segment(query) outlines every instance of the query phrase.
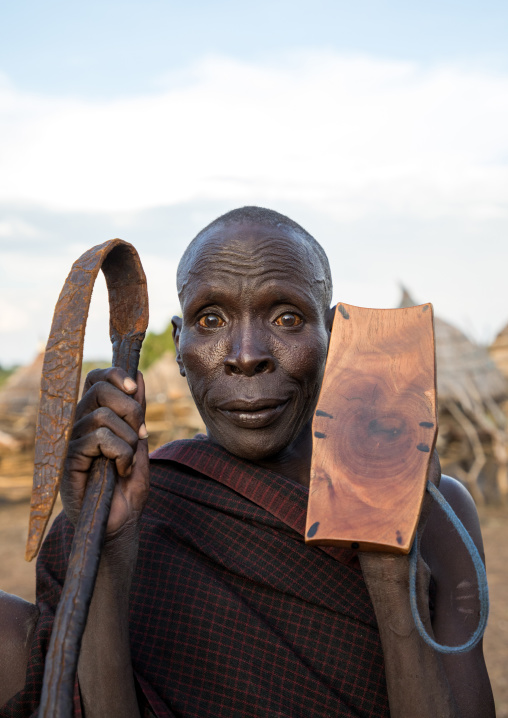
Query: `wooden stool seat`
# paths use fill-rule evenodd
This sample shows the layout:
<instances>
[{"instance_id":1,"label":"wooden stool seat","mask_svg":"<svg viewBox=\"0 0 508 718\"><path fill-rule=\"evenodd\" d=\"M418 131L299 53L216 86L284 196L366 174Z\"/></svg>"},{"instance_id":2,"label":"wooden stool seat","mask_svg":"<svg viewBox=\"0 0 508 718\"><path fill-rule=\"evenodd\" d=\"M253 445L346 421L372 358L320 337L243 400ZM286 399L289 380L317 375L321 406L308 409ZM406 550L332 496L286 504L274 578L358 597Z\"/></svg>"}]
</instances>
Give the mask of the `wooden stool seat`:
<instances>
[{"instance_id":1,"label":"wooden stool seat","mask_svg":"<svg viewBox=\"0 0 508 718\"><path fill-rule=\"evenodd\" d=\"M314 545L335 545L363 550L408 553L412 544L423 501L430 461L437 435L435 358L432 304L400 309L367 309L339 303L336 310L323 384L313 422L313 450L305 542Z\"/></svg>"}]
</instances>

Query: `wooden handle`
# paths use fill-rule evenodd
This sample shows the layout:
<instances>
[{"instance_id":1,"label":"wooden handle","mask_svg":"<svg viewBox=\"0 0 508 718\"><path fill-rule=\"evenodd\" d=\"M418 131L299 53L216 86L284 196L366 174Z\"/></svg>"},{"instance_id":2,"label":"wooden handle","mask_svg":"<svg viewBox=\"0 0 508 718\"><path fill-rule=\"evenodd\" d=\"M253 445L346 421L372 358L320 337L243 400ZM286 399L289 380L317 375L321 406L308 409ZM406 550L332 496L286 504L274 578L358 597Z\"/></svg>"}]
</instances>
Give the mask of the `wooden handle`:
<instances>
[{"instance_id":1,"label":"wooden handle","mask_svg":"<svg viewBox=\"0 0 508 718\"><path fill-rule=\"evenodd\" d=\"M85 253L73 264L56 305L42 369L41 392L35 439L34 473L28 536L25 556L30 562L37 554L58 493L74 418L80 382L85 329L94 282L100 269L104 271L108 288L110 307L110 334L113 347L113 365L122 367L135 378L140 347L148 324L148 300L146 280L137 252L133 246L119 239L114 239L92 248Z\"/></svg>"},{"instance_id":2,"label":"wooden handle","mask_svg":"<svg viewBox=\"0 0 508 718\"><path fill-rule=\"evenodd\" d=\"M362 550L409 553L422 506L430 460L437 435L435 357L432 308L431 304L401 309L365 309L340 303L336 310L325 374L313 423L313 450L306 531L306 543L334 545Z\"/></svg>"},{"instance_id":3,"label":"wooden handle","mask_svg":"<svg viewBox=\"0 0 508 718\"><path fill-rule=\"evenodd\" d=\"M67 718L73 715L73 704L74 684L82 638L85 628L96 579L111 503L116 481L116 472L111 461L99 457L93 463L71 550L66 576L54 622L46 659L41 700L38 714L40 718Z\"/></svg>"},{"instance_id":4,"label":"wooden handle","mask_svg":"<svg viewBox=\"0 0 508 718\"><path fill-rule=\"evenodd\" d=\"M93 285L99 269L104 271L108 288L110 307L110 332L113 349L113 365L123 368L132 379L136 378L140 350L148 322L148 301L145 276L135 248L120 240L112 240L88 251L74 264L57 303L43 369L41 400L36 437L36 458L27 554L30 559L37 553L59 486L74 418L81 366L85 326ZM73 542L65 581L56 614L46 660L39 716L43 718L67 718L73 714L74 681L82 638L94 589L116 478L114 464L102 456L93 462ZM48 471L43 459L48 456L52 458Z\"/></svg>"}]
</instances>

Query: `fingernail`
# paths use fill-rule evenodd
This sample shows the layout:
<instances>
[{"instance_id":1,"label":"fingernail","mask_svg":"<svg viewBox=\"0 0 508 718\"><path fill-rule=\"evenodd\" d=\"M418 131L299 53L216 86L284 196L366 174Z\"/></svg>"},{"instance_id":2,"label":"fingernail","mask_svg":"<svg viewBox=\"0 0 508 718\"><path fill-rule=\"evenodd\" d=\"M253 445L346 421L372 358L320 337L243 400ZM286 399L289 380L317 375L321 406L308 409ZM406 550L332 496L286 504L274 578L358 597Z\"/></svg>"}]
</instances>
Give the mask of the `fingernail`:
<instances>
[{"instance_id":1,"label":"fingernail","mask_svg":"<svg viewBox=\"0 0 508 718\"><path fill-rule=\"evenodd\" d=\"M135 391L137 389L137 385L136 384L131 378L128 377L124 379L123 384L124 387L126 391L131 392Z\"/></svg>"},{"instance_id":2,"label":"fingernail","mask_svg":"<svg viewBox=\"0 0 508 718\"><path fill-rule=\"evenodd\" d=\"M133 458L132 465L131 463L132 468L136 465L137 457L135 454Z\"/></svg>"},{"instance_id":3,"label":"fingernail","mask_svg":"<svg viewBox=\"0 0 508 718\"><path fill-rule=\"evenodd\" d=\"M147 432L145 423L143 423L140 427L138 434L141 439L145 439L149 437L148 432Z\"/></svg>"}]
</instances>

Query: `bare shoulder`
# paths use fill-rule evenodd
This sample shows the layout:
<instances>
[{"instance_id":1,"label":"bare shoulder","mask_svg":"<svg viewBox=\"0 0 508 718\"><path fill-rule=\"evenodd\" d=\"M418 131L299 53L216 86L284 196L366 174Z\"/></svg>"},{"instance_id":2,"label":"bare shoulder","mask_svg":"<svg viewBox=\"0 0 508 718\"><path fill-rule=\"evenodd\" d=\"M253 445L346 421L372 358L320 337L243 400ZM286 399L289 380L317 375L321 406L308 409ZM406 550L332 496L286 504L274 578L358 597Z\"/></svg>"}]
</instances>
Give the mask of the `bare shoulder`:
<instances>
[{"instance_id":1,"label":"bare shoulder","mask_svg":"<svg viewBox=\"0 0 508 718\"><path fill-rule=\"evenodd\" d=\"M422 539L422 554L434 574L441 568L449 571L451 563L460 565L463 571L463 561L467 559L468 553L456 530L441 508L434 501ZM473 540L480 554L484 560L483 544L478 513L474 502L469 492L460 482L449 476L443 475L438 488Z\"/></svg>"},{"instance_id":2,"label":"bare shoulder","mask_svg":"<svg viewBox=\"0 0 508 718\"><path fill-rule=\"evenodd\" d=\"M39 616L39 611L35 605L16 596L0 591L0 705L2 705L24 687L27 662L32 635Z\"/></svg>"},{"instance_id":3,"label":"bare shoulder","mask_svg":"<svg viewBox=\"0 0 508 718\"><path fill-rule=\"evenodd\" d=\"M481 541L481 535L478 514L473 498L469 492L458 480L446 475L442 475L439 489L462 522L469 531L473 530L478 535Z\"/></svg>"}]
</instances>

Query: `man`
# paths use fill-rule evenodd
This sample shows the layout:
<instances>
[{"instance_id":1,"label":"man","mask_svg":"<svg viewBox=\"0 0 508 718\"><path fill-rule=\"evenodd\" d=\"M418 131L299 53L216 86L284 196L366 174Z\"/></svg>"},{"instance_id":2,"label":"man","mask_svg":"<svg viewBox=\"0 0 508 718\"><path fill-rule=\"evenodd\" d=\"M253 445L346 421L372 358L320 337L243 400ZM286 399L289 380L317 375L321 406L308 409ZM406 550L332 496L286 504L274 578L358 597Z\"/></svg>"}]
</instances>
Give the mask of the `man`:
<instances>
[{"instance_id":1,"label":"man","mask_svg":"<svg viewBox=\"0 0 508 718\"><path fill-rule=\"evenodd\" d=\"M164 446L153 454L149 478L142 376L135 385L119 368L91 372L77 414L62 490L65 515L57 519L39 558L37 608L4 595L0 601L0 630L10 638L9 650L0 643L0 665L2 716L29 715L37 705L45 653L72 536L92 460L101 453L115 461L119 474L99 573L80 656L76 689L76 712L89 716L272 716L298 718L305 716L486 717L495 715L481 645L465 655L441 658L424 644L414 627L409 609L407 557L306 547L303 535L311 453L311 422L323 375L332 322L330 269L322 249L308 233L285 216L258 208L242 208L217 219L195 238L180 261L177 280L183 318L173 318L177 360L207 427L207 436ZM475 628L478 605L473 568L461 544L437 509L426 503L420 526L423 556L432 577L432 605L429 609L429 578L422 560L418 595L424 620L439 642L461 644ZM469 495L456 482L444 478L440 488L482 551L477 515ZM439 482L438 460L433 461L432 481Z\"/></svg>"}]
</instances>

